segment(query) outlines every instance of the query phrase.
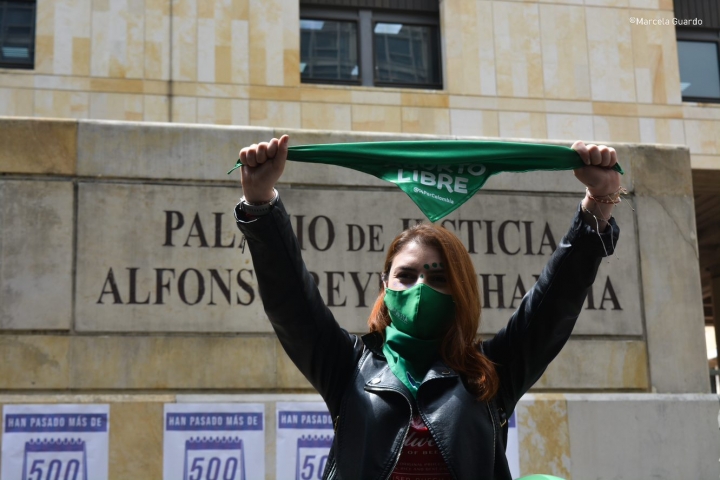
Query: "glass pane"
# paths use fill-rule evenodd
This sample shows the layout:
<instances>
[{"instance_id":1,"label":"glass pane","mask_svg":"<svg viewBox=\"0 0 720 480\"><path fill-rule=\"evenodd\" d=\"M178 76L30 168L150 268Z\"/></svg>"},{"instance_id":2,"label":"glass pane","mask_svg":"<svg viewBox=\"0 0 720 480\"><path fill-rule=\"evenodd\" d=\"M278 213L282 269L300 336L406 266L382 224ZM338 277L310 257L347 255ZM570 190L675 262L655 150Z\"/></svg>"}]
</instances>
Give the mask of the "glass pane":
<instances>
[{"instance_id":1,"label":"glass pane","mask_svg":"<svg viewBox=\"0 0 720 480\"><path fill-rule=\"evenodd\" d=\"M8 6L6 21L8 26L17 25L26 26L30 26L34 21L33 9L21 4L20 5L11 3Z\"/></svg>"},{"instance_id":2,"label":"glass pane","mask_svg":"<svg viewBox=\"0 0 720 480\"><path fill-rule=\"evenodd\" d=\"M437 86L441 85L439 52L436 26L427 26L408 25L399 23L375 23L374 31L375 81L385 83L410 84Z\"/></svg>"},{"instance_id":3,"label":"glass pane","mask_svg":"<svg viewBox=\"0 0 720 480\"><path fill-rule=\"evenodd\" d=\"M682 97L720 98L720 71L718 63L718 51L717 42L678 41L678 52L682 93Z\"/></svg>"},{"instance_id":4,"label":"glass pane","mask_svg":"<svg viewBox=\"0 0 720 480\"><path fill-rule=\"evenodd\" d=\"M356 22L319 20L315 19L300 19L301 44L300 67L302 80L353 81L359 81L357 37L357 27Z\"/></svg>"}]
</instances>

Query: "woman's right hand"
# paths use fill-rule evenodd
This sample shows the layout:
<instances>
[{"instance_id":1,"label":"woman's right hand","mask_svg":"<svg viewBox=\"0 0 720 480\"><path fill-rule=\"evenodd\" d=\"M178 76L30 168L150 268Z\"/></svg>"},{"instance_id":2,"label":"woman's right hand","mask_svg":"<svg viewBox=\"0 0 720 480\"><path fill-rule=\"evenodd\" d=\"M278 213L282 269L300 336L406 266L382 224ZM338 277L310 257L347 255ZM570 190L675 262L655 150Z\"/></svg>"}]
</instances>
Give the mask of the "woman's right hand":
<instances>
[{"instance_id":1,"label":"woman's right hand","mask_svg":"<svg viewBox=\"0 0 720 480\"><path fill-rule=\"evenodd\" d=\"M245 200L250 203L255 204L267 203L273 199L275 184L283 173L288 153L289 135L283 135L280 139L274 138L269 142L264 142L243 148L239 154L239 159L243 165L241 169L241 183Z\"/></svg>"}]
</instances>

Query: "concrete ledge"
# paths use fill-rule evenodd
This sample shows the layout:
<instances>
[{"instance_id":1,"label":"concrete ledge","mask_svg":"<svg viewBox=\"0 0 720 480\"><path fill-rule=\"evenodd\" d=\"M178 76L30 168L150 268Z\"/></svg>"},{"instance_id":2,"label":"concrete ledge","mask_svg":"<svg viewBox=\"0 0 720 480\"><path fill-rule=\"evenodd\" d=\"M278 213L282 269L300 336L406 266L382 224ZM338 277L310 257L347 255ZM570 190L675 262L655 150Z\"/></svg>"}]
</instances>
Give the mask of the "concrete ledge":
<instances>
[{"instance_id":1,"label":"concrete ledge","mask_svg":"<svg viewBox=\"0 0 720 480\"><path fill-rule=\"evenodd\" d=\"M9 117L0 117L0 173L50 174L71 175L76 171L78 120L46 119Z\"/></svg>"}]
</instances>

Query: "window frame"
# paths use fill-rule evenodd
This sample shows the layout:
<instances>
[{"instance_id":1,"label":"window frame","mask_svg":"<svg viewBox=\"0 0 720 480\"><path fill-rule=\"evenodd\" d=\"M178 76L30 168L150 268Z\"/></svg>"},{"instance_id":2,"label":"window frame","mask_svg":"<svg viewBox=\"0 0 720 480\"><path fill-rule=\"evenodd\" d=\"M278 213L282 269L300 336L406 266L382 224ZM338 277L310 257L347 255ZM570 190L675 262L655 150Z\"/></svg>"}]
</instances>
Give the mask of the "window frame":
<instances>
[{"instance_id":1,"label":"window frame","mask_svg":"<svg viewBox=\"0 0 720 480\"><path fill-rule=\"evenodd\" d=\"M26 4L32 7L33 20L30 26L31 30L30 36L31 40L30 49L30 62L21 62L3 61L0 56L0 69L14 69L33 70L35 66L36 40L37 28L37 0L0 0L0 8L4 11L6 10L9 3ZM6 30L5 24L0 24L0 47L1 49L4 45ZM6 18L4 14L2 18Z\"/></svg>"},{"instance_id":2,"label":"window frame","mask_svg":"<svg viewBox=\"0 0 720 480\"><path fill-rule=\"evenodd\" d=\"M720 78L720 30L699 28L684 28L678 27L676 30L676 42L681 41L715 43L716 45L718 73ZM683 102L706 103L720 103L720 97L699 97L683 96L681 90L681 97Z\"/></svg>"},{"instance_id":3,"label":"window frame","mask_svg":"<svg viewBox=\"0 0 720 480\"><path fill-rule=\"evenodd\" d=\"M358 29L358 54L359 82L349 81L314 79L300 79L301 83L309 84L356 85L367 87L427 89L444 90L444 70L442 60L442 44L439 15L427 12L403 12L386 10L359 8L346 8L327 6L301 6L299 18L303 20L356 21ZM439 71L439 83L427 84L380 82L375 82L375 57L373 32L376 23L401 23L409 25L428 26L436 28L437 36L435 48L438 54L437 60Z\"/></svg>"}]
</instances>

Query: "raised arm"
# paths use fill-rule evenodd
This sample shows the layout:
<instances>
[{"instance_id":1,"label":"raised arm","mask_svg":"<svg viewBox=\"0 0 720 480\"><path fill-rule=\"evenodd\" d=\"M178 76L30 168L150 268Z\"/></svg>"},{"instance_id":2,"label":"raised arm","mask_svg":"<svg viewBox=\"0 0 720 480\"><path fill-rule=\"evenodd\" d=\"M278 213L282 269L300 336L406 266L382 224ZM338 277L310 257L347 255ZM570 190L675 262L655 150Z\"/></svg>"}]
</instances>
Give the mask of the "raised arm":
<instances>
[{"instance_id":1,"label":"raised arm","mask_svg":"<svg viewBox=\"0 0 720 480\"><path fill-rule=\"evenodd\" d=\"M614 149L577 142L573 146L587 166L574 171L575 175L587 188L585 197L579 206L568 233L563 237L535 285L527 293L506 327L493 338L483 343L484 353L497 364L502 387L500 394L507 413L511 414L517 401L540 377L568 340L587 296L588 291L595 279L601 258L612 253L620 231L611 215L620 191L620 175L610 168L618 162Z\"/></svg>"},{"instance_id":2,"label":"raised arm","mask_svg":"<svg viewBox=\"0 0 720 480\"><path fill-rule=\"evenodd\" d=\"M315 284L304 264L298 244L282 202L278 199L268 213L256 216L247 213L238 207L235 212L238 226L245 236L250 250L261 297L265 311L284 349L298 368L325 399L332 414L336 415L339 410L340 393L351 376L361 349L358 338L341 329L322 300ZM276 197L275 185L282 174L287 156L288 136L245 148L239 153L242 164L242 184L245 201L258 208L271 203Z\"/></svg>"}]
</instances>

